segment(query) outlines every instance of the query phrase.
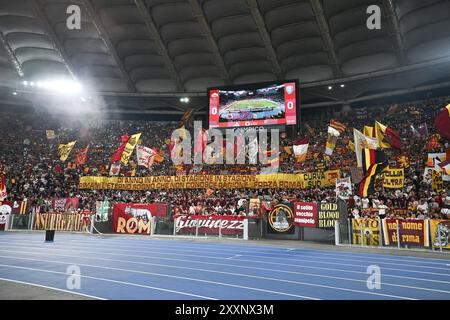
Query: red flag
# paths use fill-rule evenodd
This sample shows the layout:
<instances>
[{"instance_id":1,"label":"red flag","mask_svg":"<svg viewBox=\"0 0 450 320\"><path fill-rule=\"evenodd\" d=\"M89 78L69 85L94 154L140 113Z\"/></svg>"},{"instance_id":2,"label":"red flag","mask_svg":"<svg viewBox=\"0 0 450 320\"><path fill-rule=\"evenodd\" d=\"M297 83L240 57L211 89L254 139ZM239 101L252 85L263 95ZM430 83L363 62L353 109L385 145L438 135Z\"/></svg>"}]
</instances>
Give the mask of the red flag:
<instances>
[{"instance_id":1,"label":"red flag","mask_svg":"<svg viewBox=\"0 0 450 320\"><path fill-rule=\"evenodd\" d=\"M427 150L430 151L434 149L439 149L443 147L439 142L439 135L435 134L433 134L430 138L427 144Z\"/></svg>"},{"instance_id":2,"label":"red flag","mask_svg":"<svg viewBox=\"0 0 450 320\"><path fill-rule=\"evenodd\" d=\"M4 201L2 200L6 199L7 195L6 187L5 178L6 177L2 176L0 178L0 201Z\"/></svg>"},{"instance_id":3,"label":"red flag","mask_svg":"<svg viewBox=\"0 0 450 320\"><path fill-rule=\"evenodd\" d=\"M89 145L87 145L87 147L83 150L79 151L77 155L76 156L76 161L75 161L77 165L81 165L86 163L87 155L89 149Z\"/></svg>"},{"instance_id":4,"label":"red flag","mask_svg":"<svg viewBox=\"0 0 450 320\"><path fill-rule=\"evenodd\" d=\"M121 136L121 145L118 149L117 151L112 158L112 163L116 162L121 160L121 157L123 152L130 137L126 134Z\"/></svg>"},{"instance_id":5,"label":"red flag","mask_svg":"<svg viewBox=\"0 0 450 320\"><path fill-rule=\"evenodd\" d=\"M449 104L436 116L435 121L435 126L437 131L441 136L442 137L448 140L450 140L450 104Z\"/></svg>"}]
</instances>

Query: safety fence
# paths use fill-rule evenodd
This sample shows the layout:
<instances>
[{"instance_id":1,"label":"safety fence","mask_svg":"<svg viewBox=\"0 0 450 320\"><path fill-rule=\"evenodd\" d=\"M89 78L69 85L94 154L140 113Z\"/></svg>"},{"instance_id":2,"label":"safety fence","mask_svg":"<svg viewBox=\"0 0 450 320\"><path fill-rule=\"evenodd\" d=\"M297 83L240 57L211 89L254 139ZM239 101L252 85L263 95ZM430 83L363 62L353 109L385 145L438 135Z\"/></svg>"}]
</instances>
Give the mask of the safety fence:
<instances>
[{"instance_id":1,"label":"safety fence","mask_svg":"<svg viewBox=\"0 0 450 320\"><path fill-rule=\"evenodd\" d=\"M4 230L50 230L70 232L79 232L103 234L130 234L153 235L165 235L195 237L207 237L248 239L248 222L246 218L237 216L170 216L170 206L164 203L143 204L139 203L115 203L102 207L98 207L95 214L89 211L47 212L43 213L29 212L25 214L15 213L6 216Z\"/></svg>"},{"instance_id":2,"label":"safety fence","mask_svg":"<svg viewBox=\"0 0 450 320\"><path fill-rule=\"evenodd\" d=\"M366 247L391 247L401 249L422 248L443 252L450 249L450 220L424 219L382 219L378 218L361 218L336 221L335 226L335 241L336 245L352 245Z\"/></svg>"}]
</instances>

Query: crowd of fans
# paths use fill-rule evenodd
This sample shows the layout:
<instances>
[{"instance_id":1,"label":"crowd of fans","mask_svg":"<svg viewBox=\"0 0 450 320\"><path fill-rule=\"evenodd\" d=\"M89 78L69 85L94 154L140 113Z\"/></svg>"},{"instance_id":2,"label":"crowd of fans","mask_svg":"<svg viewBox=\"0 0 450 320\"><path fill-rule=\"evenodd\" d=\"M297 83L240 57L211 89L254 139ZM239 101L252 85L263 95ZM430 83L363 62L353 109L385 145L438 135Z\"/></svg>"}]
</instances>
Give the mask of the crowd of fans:
<instances>
[{"instance_id":1,"label":"crowd of fans","mask_svg":"<svg viewBox=\"0 0 450 320\"><path fill-rule=\"evenodd\" d=\"M208 195L204 189L190 190L158 190L136 191L100 190L77 190L80 176L108 176L112 156L120 145L122 135L142 132L141 145L156 149L163 158L163 162L155 162L150 169L137 165L136 156L134 152L129 165L121 167L120 176L176 175L181 173L171 162L168 142L174 129L179 127L179 122L128 121L58 117L47 114L1 114L2 124L0 128L0 174L6 177L8 200L21 201L25 199L45 210L50 210L52 198L78 197L80 210L95 210L96 201L109 200L115 202L141 203L146 202L166 202L170 204L174 214L217 214L238 215L247 214L249 200L257 198L270 202L299 201L337 202L334 187L330 188L298 190L287 189L233 190L214 190ZM405 167L405 181L403 189L386 189L378 185L374 194L362 199L354 194L348 201L348 215L355 217L372 216L404 218L450 218L450 197L445 185L441 193L433 190L429 176L424 174L428 152L445 152L448 146L447 142L440 140L438 144L430 147L428 143L434 132L433 118L450 101L449 97L425 101L360 109L338 114L335 118L347 126L346 130L339 138L332 156L324 155L329 119L307 122L308 126L301 125L301 131L294 136L289 131L281 136L280 173L297 173L323 170L340 169L343 177L351 176L356 164L356 155L348 146L348 142L353 140L353 127L361 130L366 125L373 126L375 119L396 131L401 137L401 150L385 149L392 167ZM264 169L262 165L203 165L183 167L183 174L258 174ZM309 136L310 142L307 160L300 163L296 162L294 156L283 147L292 147L293 140ZM66 162L60 161L57 151L57 145L77 140L77 144ZM76 153L90 145L86 163L78 166L73 165ZM45 130L54 130L56 138L48 140ZM418 127L427 129L419 132ZM406 162L398 160L403 156Z\"/></svg>"}]
</instances>

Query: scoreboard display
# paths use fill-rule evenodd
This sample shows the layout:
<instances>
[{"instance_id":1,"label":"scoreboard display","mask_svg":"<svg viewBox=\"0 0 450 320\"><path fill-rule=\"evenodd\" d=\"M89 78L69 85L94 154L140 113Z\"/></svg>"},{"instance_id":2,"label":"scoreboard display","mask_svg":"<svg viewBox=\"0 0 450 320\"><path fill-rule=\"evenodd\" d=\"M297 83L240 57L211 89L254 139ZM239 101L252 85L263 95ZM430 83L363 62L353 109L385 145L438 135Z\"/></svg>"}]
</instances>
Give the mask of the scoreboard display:
<instances>
[{"instance_id":1,"label":"scoreboard display","mask_svg":"<svg viewBox=\"0 0 450 320\"><path fill-rule=\"evenodd\" d=\"M297 125L297 103L299 95L298 85L298 81L293 80L291 81L265 83L213 88L208 88L209 112L209 128L224 128L281 125Z\"/></svg>"}]
</instances>

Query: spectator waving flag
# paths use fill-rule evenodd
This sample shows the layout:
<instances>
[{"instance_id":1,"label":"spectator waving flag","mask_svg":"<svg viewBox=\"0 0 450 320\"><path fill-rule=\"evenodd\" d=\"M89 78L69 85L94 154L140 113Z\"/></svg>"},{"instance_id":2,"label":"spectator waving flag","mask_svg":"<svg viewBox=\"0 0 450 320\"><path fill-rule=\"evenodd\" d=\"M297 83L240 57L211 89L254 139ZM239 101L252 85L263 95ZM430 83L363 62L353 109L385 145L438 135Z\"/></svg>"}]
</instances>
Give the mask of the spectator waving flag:
<instances>
[{"instance_id":1,"label":"spectator waving flag","mask_svg":"<svg viewBox=\"0 0 450 320\"><path fill-rule=\"evenodd\" d=\"M135 148L139 140L142 133L138 133L133 135L132 135L126 144L125 148L122 153L121 158L121 163L124 163L122 164L127 165L131 156L131 155Z\"/></svg>"},{"instance_id":2,"label":"spectator waving flag","mask_svg":"<svg viewBox=\"0 0 450 320\"><path fill-rule=\"evenodd\" d=\"M120 162L116 163L111 164L109 175L112 176L118 176L120 172L121 166Z\"/></svg>"},{"instance_id":3,"label":"spectator waving flag","mask_svg":"<svg viewBox=\"0 0 450 320\"><path fill-rule=\"evenodd\" d=\"M436 117L434 121L437 132L444 138L448 140L450 140L450 104L448 104L445 108L441 110L441 111Z\"/></svg>"},{"instance_id":4,"label":"spectator waving flag","mask_svg":"<svg viewBox=\"0 0 450 320\"><path fill-rule=\"evenodd\" d=\"M427 144L427 150L430 151L435 149L439 149L443 148L442 144L439 142L440 138L440 135L438 134L433 134L430 138Z\"/></svg>"},{"instance_id":5,"label":"spectator waving flag","mask_svg":"<svg viewBox=\"0 0 450 320\"><path fill-rule=\"evenodd\" d=\"M387 161L380 163L374 163L369 169L366 174L361 181L358 186L359 196L363 198L364 198L374 193L375 189L375 183L376 177L380 174L386 169L388 165Z\"/></svg>"},{"instance_id":6,"label":"spectator waving flag","mask_svg":"<svg viewBox=\"0 0 450 320\"><path fill-rule=\"evenodd\" d=\"M375 121L375 135L378 141L379 146L382 148L391 148L400 149L401 144L400 137L396 132L377 121Z\"/></svg>"},{"instance_id":7,"label":"spectator waving flag","mask_svg":"<svg viewBox=\"0 0 450 320\"><path fill-rule=\"evenodd\" d=\"M60 144L58 147L58 154L60 158L61 161L66 161L71 152L73 148L76 143L76 141L73 141L67 144Z\"/></svg>"},{"instance_id":8,"label":"spectator waving flag","mask_svg":"<svg viewBox=\"0 0 450 320\"><path fill-rule=\"evenodd\" d=\"M344 133L347 127L342 123L334 119L332 119L330 120L330 124L329 126L333 128L339 132L340 134Z\"/></svg>"},{"instance_id":9,"label":"spectator waving flag","mask_svg":"<svg viewBox=\"0 0 450 320\"><path fill-rule=\"evenodd\" d=\"M354 144L357 161L357 166L361 168L362 166L363 168L362 150L363 148L372 149L377 149L378 147L378 141L374 138L373 138L366 136L358 130L354 128L353 133L354 131Z\"/></svg>"},{"instance_id":10,"label":"spectator waving flag","mask_svg":"<svg viewBox=\"0 0 450 320\"><path fill-rule=\"evenodd\" d=\"M442 162L439 162L438 165L443 172L447 175L450 175L450 159L448 159Z\"/></svg>"},{"instance_id":11,"label":"spectator waving flag","mask_svg":"<svg viewBox=\"0 0 450 320\"><path fill-rule=\"evenodd\" d=\"M5 178L6 177L2 176L0 178L0 201L4 201L2 200L6 199L7 195L6 189Z\"/></svg>"},{"instance_id":12,"label":"spectator waving flag","mask_svg":"<svg viewBox=\"0 0 450 320\"><path fill-rule=\"evenodd\" d=\"M293 151L295 156L296 162L302 162L306 161L309 144L309 138L305 137L307 138L295 140L293 143Z\"/></svg>"},{"instance_id":13,"label":"spectator waving flag","mask_svg":"<svg viewBox=\"0 0 450 320\"><path fill-rule=\"evenodd\" d=\"M52 140L56 138L56 134L55 134L54 130L46 130L46 136L48 140Z\"/></svg>"},{"instance_id":14,"label":"spectator waving flag","mask_svg":"<svg viewBox=\"0 0 450 320\"><path fill-rule=\"evenodd\" d=\"M370 126L364 126L364 135L368 137L375 138L375 128Z\"/></svg>"},{"instance_id":15,"label":"spectator waving flag","mask_svg":"<svg viewBox=\"0 0 450 320\"><path fill-rule=\"evenodd\" d=\"M84 149L78 152L76 156L76 165L82 165L86 163L87 158L87 154L89 150L89 145L86 145L88 146Z\"/></svg>"},{"instance_id":16,"label":"spectator waving flag","mask_svg":"<svg viewBox=\"0 0 450 320\"><path fill-rule=\"evenodd\" d=\"M152 149L144 146L137 145L136 150L137 155L138 163L139 166L143 166L149 168L151 168L153 164L155 157L157 153Z\"/></svg>"},{"instance_id":17,"label":"spectator waving flag","mask_svg":"<svg viewBox=\"0 0 450 320\"><path fill-rule=\"evenodd\" d=\"M122 154L129 139L130 138L129 135L125 134L126 135L122 135L121 140L121 145L118 149L117 151L112 158L112 163L114 163L120 161L121 159Z\"/></svg>"}]
</instances>

